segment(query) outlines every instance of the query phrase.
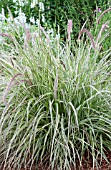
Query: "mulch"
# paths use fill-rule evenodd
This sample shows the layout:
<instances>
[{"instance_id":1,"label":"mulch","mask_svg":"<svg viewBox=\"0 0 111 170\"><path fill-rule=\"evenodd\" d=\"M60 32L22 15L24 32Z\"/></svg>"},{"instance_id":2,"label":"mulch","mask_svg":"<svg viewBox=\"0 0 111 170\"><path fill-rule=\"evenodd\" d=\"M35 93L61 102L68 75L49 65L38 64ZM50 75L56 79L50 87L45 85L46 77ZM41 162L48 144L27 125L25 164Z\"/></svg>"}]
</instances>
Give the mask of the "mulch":
<instances>
[{"instance_id":1,"label":"mulch","mask_svg":"<svg viewBox=\"0 0 111 170\"><path fill-rule=\"evenodd\" d=\"M78 167L76 167L76 169L73 167L75 166L71 166L71 170L106 170L111 170L111 151L107 151L106 156L109 163L107 163L107 161L103 159L102 162L101 162L99 167L97 168L98 167L94 167L94 169L93 169L92 160L90 157L89 161L87 161L88 157L87 159L87 155L88 154L84 155L82 163L82 167L80 168L78 163ZM36 166L32 166L32 168L30 169L30 167L26 168L28 169L22 168L21 169L21 170L51 170L48 165L48 163L45 164L39 163L38 167ZM100 162L100 160L102 159L98 158L98 162ZM3 170L1 167L0 170ZM58 169L53 169L56 170ZM11 169L13 170L13 168Z\"/></svg>"}]
</instances>

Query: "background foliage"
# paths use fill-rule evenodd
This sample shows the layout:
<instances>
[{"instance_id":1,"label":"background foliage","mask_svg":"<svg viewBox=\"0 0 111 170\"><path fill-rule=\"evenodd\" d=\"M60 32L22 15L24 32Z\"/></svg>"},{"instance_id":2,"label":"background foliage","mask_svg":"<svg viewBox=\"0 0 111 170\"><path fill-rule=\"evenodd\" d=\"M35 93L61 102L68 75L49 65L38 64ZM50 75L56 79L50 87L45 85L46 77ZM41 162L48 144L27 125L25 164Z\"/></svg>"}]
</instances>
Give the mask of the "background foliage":
<instances>
[{"instance_id":1,"label":"background foliage","mask_svg":"<svg viewBox=\"0 0 111 170\"><path fill-rule=\"evenodd\" d=\"M74 29L73 30L73 34L74 38L77 37L77 36L82 24L87 20L89 21L87 25L87 28L89 28L93 22L93 20L95 16L94 10L96 9L96 6L103 8L101 9L103 10L107 8L108 6L108 0L103 1L101 0L94 0L96 1L88 0L63 0L46 0L48 1L42 0L36 1L36 5L32 7L31 6L32 3L33 5L35 0L24 1L24 0L19 1L19 0L5 0L0 2L0 11L4 8L6 16L8 16L7 4L10 9L14 17L16 17L21 9L22 12L25 13L25 14L27 18L27 22L30 22L30 18L34 16L35 22L40 16L41 20L41 24L46 27L48 28L52 28L57 31L59 24L61 36L64 37L65 37L67 21L68 19L72 19L73 21L73 25ZM42 2L44 5L44 10L42 10L41 11L39 3ZM45 20L41 18L43 17L46 19Z\"/></svg>"}]
</instances>

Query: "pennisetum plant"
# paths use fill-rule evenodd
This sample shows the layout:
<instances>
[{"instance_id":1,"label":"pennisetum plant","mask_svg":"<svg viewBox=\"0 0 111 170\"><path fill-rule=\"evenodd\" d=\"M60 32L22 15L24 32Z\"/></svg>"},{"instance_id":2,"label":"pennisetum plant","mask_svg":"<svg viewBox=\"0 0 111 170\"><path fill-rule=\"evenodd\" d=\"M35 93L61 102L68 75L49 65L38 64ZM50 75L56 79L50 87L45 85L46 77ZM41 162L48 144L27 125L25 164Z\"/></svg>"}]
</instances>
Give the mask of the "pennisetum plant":
<instances>
[{"instance_id":1,"label":"pennisetum plant","mask_svg":"<svg viewBox=\"0 0 111 170\"><path fill-rule=\"evenodd\" d=\"M0 69L2 66L2 75L0 71L0 156L1 168L4 170L19 170L22 168L27 168L32 169L33 164L37 170L39 164L44 162L44 164L48 162L49 167L53 170L55 169L70 170L72 165L75 169L79 166L82 166L83 157L86 152L92 157L93 169L101 162L103 158L106 159L105 152L106 149L111 149L111 88L110 84L111 80L111 61L107 59L110 55L110 51L105 55L103 54L101 59L97 62L99 51L93 50L89 43L84 44L81 39L79 46L68 43L67 44L68 49L72 49L68 52L65 44L61 44L60 39L56 37L50 38L50 45L43 28L37 28L33 27L34 31L39 32L40 30L44 33L34 37L35 42L32 44L32 35L33 31L29 30L30 32L26 33L24 29L25 37L21 45L16 39L14 25L12 28L7 34L13 36L15 43L6 44L11 48L6 49L4 44L0 44ZM79 38L84 31L87 34L91 40L92 45L95 50L96 44L90 32L83 28L79 34ZM72 23L71 23L68 37L70 38ZM10 58L14 59L12 64ZM20 29L16 30L19 34ZM26 44L26 48L24 48L24 44ZM23 77L23 81L19 79Z\"/></svg>"}]
</instances>

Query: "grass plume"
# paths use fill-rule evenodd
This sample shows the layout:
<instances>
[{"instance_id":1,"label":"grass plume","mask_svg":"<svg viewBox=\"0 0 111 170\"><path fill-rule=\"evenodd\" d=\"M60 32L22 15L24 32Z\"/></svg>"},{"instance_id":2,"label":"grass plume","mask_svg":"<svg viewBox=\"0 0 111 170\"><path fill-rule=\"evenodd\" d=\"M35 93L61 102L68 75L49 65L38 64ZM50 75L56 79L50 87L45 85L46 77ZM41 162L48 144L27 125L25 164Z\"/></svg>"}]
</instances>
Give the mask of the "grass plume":
<instances>
[{"instance_id":1,"label":"grass plume","mask_svg":"<svg viewBox=\"0 0 111 170\"><path fill-rule=\"evenodd\" d=\"M96 48L93 36L91 34L87 29L84 28L80 30L82 31L79 32L78 40L79 40L82 34L82 33L86 33L90 39L91 41L92 46L95 50Z\"/></svg>"},{"instance_id":2,"label":"grass plume","mask_svg":"<svg viewBox=\"0 0 111 170\"><path fill-rule=\"evenodd\" d=\"M111 10L111 7L109 8L102 13L97 20L97 24L99 24L101 19L105 14Z\"/></svg>"}]
</instances>

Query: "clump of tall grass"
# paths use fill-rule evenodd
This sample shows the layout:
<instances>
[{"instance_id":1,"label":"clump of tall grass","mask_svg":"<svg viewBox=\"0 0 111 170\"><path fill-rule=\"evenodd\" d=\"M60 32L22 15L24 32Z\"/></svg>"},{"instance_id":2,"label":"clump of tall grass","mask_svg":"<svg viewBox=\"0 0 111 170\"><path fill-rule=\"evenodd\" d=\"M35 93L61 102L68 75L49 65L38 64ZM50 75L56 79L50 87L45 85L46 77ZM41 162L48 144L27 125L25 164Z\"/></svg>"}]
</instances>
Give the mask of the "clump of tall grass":
<instances>
[{"instance_id":1,"label":"clump of tall grass","mask_svg":"<svg viewBox=\"0 0 111 170\"><path fill-rule=\"evenodd\" d=\"M93 49L89 43L83 43L82 41L77 45L71 44L71 40L66 43L68 44L61 44L58 36L49 41L49 38L45 40L47 38L42 27L32 33L25 30L26 35L22 45L19 42L15 35L19 34L19 30L16 30L12 25L12 31L6 34L12 36L12 41L8 45L6 41L0 47L0 67L2 70L0 73L0 161L3 168L8 170L12 168L18 170L22 167L31 167L35 164L38 165L39 161L48 161L51 169L64 169L69 170L72 164L75 168L79 165L75 163L78 161L81 167L84 153L87 152L92 156L93 162L93 167L98 166L97 157L105 158L105 149L111 149L111 88L110 84L111 80L111 62L108 58L111 52L109 51L102 54L102 58L98 61L98 57L100 53L99 49ZM71 38L69 34L67 38Z\"/></svg>"}]
</instances>

